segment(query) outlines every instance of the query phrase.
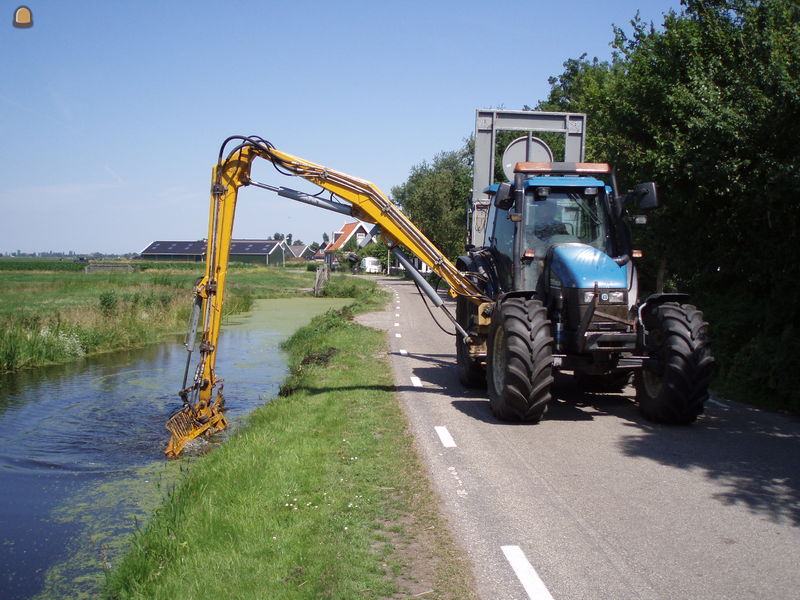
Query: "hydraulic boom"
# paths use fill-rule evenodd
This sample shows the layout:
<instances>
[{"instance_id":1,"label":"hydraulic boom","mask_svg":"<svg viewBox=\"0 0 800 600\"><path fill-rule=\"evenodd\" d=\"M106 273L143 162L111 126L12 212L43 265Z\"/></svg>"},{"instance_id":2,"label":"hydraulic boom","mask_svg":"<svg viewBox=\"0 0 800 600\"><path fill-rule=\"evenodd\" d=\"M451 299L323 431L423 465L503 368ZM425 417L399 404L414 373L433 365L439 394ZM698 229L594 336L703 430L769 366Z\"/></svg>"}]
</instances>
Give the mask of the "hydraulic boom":
<instances>
[{"instance_id":1,"label":"hydraulic boom","mask_svg":"<svg viewBox=\"0 0 800 600\"><path fill-rule=\"evenodd\" d=\"M183 389L179 392L184 404L170 418L165 426L172 434L166 450L167 457L178 457L186 442L202 434L223 430L228 425L224 415L223 381L214 371L225 296L225 287L238 189L250 185L273 191L282 196L344 214L377 225L372 234L379 234L398 257L402 257L398 246L403 246L424 262L451 287L451 294L464 297L477 304L489 300L464 274L459 271L373 183L311 162L277 150L270 142L258 137L232 136L223 143L217 165L213 168L209 222L208 243L205 274L195 287L192 317L186 343L188 354ZM329 198L256 182L250 179L251 166L255 158L267 159L284 175L299 176L330 192ZM188 375L200 316L202 316L202 336L198 349L199 355L192 382L187 386ZM463 337L468 335L438 301L437 306L441 307ZM223 158L225 147L233 141L240 142ZM426 294L436 296L428 287Z\"/></svg>"}]
</instances>

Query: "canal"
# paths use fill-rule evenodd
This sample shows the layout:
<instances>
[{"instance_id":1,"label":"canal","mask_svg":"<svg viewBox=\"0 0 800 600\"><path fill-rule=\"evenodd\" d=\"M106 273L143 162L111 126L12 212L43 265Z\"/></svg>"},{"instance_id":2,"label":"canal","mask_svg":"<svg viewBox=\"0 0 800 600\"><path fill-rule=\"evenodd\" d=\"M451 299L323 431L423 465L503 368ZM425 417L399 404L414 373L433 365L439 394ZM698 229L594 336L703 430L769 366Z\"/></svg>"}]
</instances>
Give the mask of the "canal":
<instances>
[{"instance_id":1,"label":"canal","mask_svg":"<svg viewBox=\"0 0 800 600\"><path fill-rule=\"evenodd\" d=\"M189 456L167 462L162 453L169 435L163 427L170 412L181 404L177 392L182 379L186 353L177 337L176 341L102 355L71 364L29 370L0 376L0 599L25 600L44 598L95 598L102 587L105 570L123 555L131 532L143 525L193 458ZM288 369L279 343L314 316L350 302L346 299L297 298L274 300L257 300L253 312L234 318L223 327L216 370L224 380L228 419L234 430L243 424L249 411L274 397Z\"/></svg>"}]
</instances>

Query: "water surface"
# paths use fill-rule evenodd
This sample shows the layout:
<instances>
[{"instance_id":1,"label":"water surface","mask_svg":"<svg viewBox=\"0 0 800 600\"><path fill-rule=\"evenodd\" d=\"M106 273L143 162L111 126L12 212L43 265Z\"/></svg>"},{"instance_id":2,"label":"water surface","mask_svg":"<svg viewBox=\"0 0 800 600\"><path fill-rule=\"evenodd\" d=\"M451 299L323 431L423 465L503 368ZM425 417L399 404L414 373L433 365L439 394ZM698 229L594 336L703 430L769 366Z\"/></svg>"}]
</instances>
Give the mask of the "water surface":
<instances>
[{"instance_id":1,"label":"water surface","mask_svg":"<svg viewBox=\"0 0 800 600\"><path fill-rule=\"evenodd\" d=\"M181 404L176 392L182 382L186 353L178 340L155 345L136 350L111 353L68 364L0 376L0 599L18 600L34 598L95 598L102 584L104 570L123 554L129 534L147 519L191 457L169 462L162 457L168 434L163 426L171 411ZM242 424L251 410L275 396L288 368L278 344L315 315L349 302L342 299L295 298L279 300L257 300L254 310L225 324L220 338L216 372L225 380L226 415L233 429Z\"/></svg>"}]
</instances>

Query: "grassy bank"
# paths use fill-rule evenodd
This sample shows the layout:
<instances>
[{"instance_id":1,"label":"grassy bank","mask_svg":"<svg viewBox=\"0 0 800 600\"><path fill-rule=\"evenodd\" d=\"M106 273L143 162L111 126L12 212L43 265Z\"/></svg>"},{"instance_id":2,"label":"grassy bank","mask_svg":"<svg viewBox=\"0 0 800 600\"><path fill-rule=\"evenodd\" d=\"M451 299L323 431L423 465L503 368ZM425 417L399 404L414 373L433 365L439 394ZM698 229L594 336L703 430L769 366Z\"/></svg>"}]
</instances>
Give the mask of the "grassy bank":
<instances>
[{"instance_id":1,"label":"grassy bank","mask_svg":"<svg viewBox=\"0 0 800 600\"><path fill-rule=\"evenodd\" d=\"M130 554L110 573L105 598L188 598L353 599L404 597L472 599L469 577L439 518L395 395L383 334L351 322L351 313L384 303L371 282L334 278L331 293L349 292L360 298L355 306L318 317L286 342L292 371L279 397L254 412L246 426L214 452L194 462L182 482L173 489L148 526L134 537Z\"/></svg>"},{"instance_id":2,"label":"grassy bank","mask_svg":"<svg viewBox=\"0 0 800 600\"><path fill-rule=\"evenodd\" d=\"M51 265L52 270L10 269L0 270L0 372L46 364L68 362L93 354L155 342L168 333L183 332L187 322L193 285L204 269L199 263L186 263L175 269L170 265L156 265L129 273L100 273L86 274L81 271L58 270L59 266L77 264L52 261L37 261L41 269ZM261 267L231 268L225 312L229 314L248 310L254 298L275 298L299 293L297 289L313 286L313 274L290 272L283 269Z\"/></svg>"}]
</instances>

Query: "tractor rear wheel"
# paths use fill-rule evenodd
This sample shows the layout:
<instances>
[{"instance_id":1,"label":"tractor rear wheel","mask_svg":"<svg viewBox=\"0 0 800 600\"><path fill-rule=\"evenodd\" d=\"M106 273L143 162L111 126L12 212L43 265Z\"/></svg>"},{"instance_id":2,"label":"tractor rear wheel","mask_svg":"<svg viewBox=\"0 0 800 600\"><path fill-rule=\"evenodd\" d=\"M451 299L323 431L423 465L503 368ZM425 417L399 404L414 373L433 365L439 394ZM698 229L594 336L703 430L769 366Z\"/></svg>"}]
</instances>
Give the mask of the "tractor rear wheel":
<instances>
[{"instance_id":1,"label":"tractor rear wheel","mask_svg":"<svg viewBox=\"0 0 800 600\"><path fill-rule=\"evenodd\" d=\"M464 386L472 388L484 387L486 383L485 369L477 359L470 357L467 346L460 335L456 335L456 351L459 379ZM472 302L465 297L459 296L456 303L456 320L471 336L476 328L474 324L476 309Z\"/></svg>"},{"instance_id":2,"label":"tractor rear wheel","mask_svg":"<svg viewBox=\"0 0 800 600\"><path fill-rule=\"evenodd\" d=\"M545 309L540 301L521 298L511 298L502 302L494 311L488 338L488 360L487 381L492 411L500 419L512 421L538 422L545 412L551 396L552 377L552 350L553 342Z\"/></svg>"},{"instance_id":3,"label":"tractor rear wheel","mask_svg":"<svg viewBox=\"0 0 800 600\"><path fill-rule=\"evenodd\" d=\"M647 352L655 361L655 365L646 365L637 372L635 381L638 401L643 417L656 422L674 424L686 424L694 422L703 411L704 404L708 396L708 388L712 375L713 359L711 355L708 325L703 319L702 313L693 306L667 302L656 307L642 316L647 333Z\"/></svg>"}]
</instances>

